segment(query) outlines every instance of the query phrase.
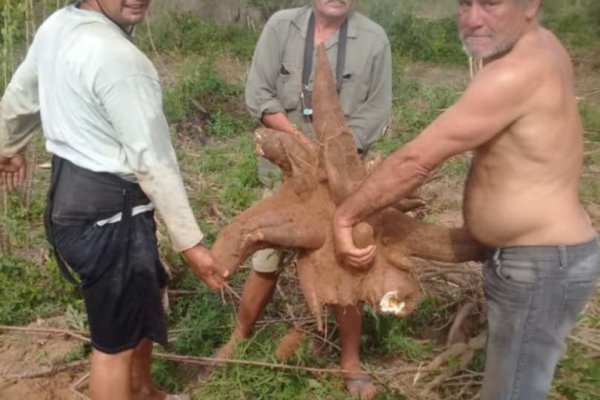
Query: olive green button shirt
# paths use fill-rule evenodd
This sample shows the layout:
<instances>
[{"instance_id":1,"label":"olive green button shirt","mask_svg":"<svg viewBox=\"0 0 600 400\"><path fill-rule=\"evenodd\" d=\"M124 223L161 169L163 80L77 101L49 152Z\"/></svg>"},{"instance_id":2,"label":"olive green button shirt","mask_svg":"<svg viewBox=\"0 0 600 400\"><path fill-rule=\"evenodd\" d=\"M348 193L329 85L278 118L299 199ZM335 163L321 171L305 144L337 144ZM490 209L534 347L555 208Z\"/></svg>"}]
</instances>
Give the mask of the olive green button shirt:
<instances>
[{"instance_id":1,"label":"olive green button shirt","mask_svg":"<svg viewBox=\"0 0 600 400\"><path fill-rule=\"evenodd\" d=\"M284 112L297 127L309 136L315 135L310 122L302 116L301 91L305 41L309 18L312 11L311 6L279 11L271 17L265 26L256 47L246 87L246 104L251 115L259 120L265 114ZM342 109L353 132L358 149L365 150L381 135L388 121L391 105L392 92L391 83L391 52L387 35L381 27L360 13L352 12L348 22L348 35L340 98ZM338 42L339 31L326 43L327 55L334 71L337 64ZM314 71L314 64L308 86L312 90ZM312 61L316 62L316 53Z\"/></svg>"}]
</instances>

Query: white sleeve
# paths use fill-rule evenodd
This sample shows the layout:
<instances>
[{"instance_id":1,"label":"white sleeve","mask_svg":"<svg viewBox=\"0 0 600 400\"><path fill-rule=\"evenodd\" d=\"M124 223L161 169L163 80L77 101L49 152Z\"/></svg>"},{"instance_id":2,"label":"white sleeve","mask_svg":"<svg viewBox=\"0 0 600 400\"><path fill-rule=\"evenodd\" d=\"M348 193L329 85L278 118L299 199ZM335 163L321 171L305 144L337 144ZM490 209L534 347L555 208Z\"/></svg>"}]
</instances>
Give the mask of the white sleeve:
<instances>
[{"instance_id":1,"label":"white sleeve","mask_svg":"<svg viewBox=\"0 0 600 400\"><path fill-rule=\"evenodd\" d=\"M39 109L38 78L33 45L24 60L15 72L0 101L0 156L13 156L22 152L31 138L35 129L41 124Z\"/></svg>"},{"instance_id":2,"label":"white sleeve","mask_svg":"<svg viewBox=\"0 0 600 400\"><path fill-rule=\"evenodd\" d=\"M101 97L105 109L117 135L117 139L123 146L129 167L133 170L143 190L153 203L167 226L173 247L177 251L186 250L201 242L203 235L197 224L188 200L170 137L169 129L162 109L162 93L157 76L143 74L126 76L104 87Z\"/></svg>"}]
</instances>

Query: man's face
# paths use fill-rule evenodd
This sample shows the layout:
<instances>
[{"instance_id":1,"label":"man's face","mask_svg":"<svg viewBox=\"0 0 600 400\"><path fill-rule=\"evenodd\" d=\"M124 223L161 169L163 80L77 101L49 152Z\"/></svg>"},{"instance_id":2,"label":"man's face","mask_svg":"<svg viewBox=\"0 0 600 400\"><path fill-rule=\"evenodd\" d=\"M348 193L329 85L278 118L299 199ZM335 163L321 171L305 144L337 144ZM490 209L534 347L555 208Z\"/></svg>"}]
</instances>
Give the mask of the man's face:
<instances>
[{"instance_id":1,"label":"man's face","mask_svg":"<svg viewBox=\"0 0 600 400\"><path fill-rule=\"evenodd\" d=\"M510 49L514 45L524 32L527 23L535 16L536 8L527 0L458 0L459 8L459 29L464 48L470 55L476 58L487 59L503 53Z\"/></svg>"},{"instance_id":2,"label":"man's face","mask_svg":"<svg viewBox=\"0 0 600 400\"><path fill-rule=\"evenodd\" d=\"M313 0L313 6L316 12L321 15L327 18L332 18L336 19L347 16L351 11L353 7L357 0Z\"/></svg>"},{"instance_id":3,"label":"man's face","mask_svg":"<svg viewBox=\"0 0 600 400\"><path fill-rule=\"evenodd\" d=\"M107 15L111 18L118 24L123 27L131 26L140 22L144 17L151 0L87 0L90 2L97 2Z\"/></svg>"}]
</instances>

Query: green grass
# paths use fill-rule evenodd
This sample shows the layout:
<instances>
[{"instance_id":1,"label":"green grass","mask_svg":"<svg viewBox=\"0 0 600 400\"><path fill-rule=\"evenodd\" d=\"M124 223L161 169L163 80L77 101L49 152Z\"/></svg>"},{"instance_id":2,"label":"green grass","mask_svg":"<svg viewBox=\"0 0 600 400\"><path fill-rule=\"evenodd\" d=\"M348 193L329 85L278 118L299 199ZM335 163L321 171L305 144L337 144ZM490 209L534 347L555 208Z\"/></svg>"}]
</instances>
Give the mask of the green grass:
<instances>
[{"instance_id":1,"label":"green grass","mask_svg":"<svg viewBox=\"0 0 600 400\"><path fill-rule=\"evenodd\" d=\"M586 138L594 142L600 142L600 104L594 104L589 101L583 101L580 105L579 109L584 123L584 128L586 132Z\"/></svg>"},{"instance_id":2,"label":"green grass","mask_svg":"<svg viewBox=\"0 0 600 400\"><path fill-rule=\"evenodd\" d=\"M430 339L423 337L421 333L446 320L437 311L440 305L437 299L429 297L425 297L410 316L402 319L398 319L392 316L376 314L371 308L367 307L363 320L363 354L386 356L396 355L408 360L417 360L429 357L437 344Z\"/></svg>"},{"instance_id":3,"label":"green grass","mask_svg":"<svg viewBox=\"0 0 600 400\"><path fill-rule=\"evenodd\" d=\"M247 113L244 112L240 102L244 90L243 86L226 82L218 73L215 67L213 56L190 55L186 59L179 72L180 79L176 85L165 90L164 101L164 107L167 118L171 123L181 122L193 115L204 111L198 108L198 104L210 114L205 117L212 118L209 128L214 135L227 137L239 133L242 121L248 121ZM235 127L225 126L227 131L222 132L216 124L220 115L220 119L236 116L243 116L240 121L228 122ZM239 111L223 115L224 110L232 111L239 107Z\"/></svg>"},{"instance_id":4,"label":"green grass","mask_svg":"<svg viewBox=\"0 0 600 400\"><path fill-rule=\"evenodd\" d=\"M90 353L91 347L88 345L81 345L66 353L63 357L63 363L69 363L85 359Z\"/></svg>"},{"instance_id":5,"label":"green grass","mask_svg":"<svg viewBox=\"0 0 600 400\"><path fill-rule=\"evenodd\" d=\"M598 41L600 37L600 3L595 0L582 0L575 2L568 0L544 0L542 10L543 10L542 19L543 24L556 33L559 38L564 42L571 51L581 51L597 49Z\"/></svg>"},{"instance_id":6,"label":"green grass","mask_svg":"<svg viewBox=\"0 0 600 400\"><path fill-rule=\"evenodd\" d=\"M257 158L254 152L253 136L246 132L232 140L227 140L199 149L197 153L188 159L186 164L189 168L189 173L200 176L206 181L206 185L200 193L192 199L193 206L199 212L213 209L215 207L229 219L246 208L258 199L261 191L258 176ZM179 154L185 151L181 148Z\"/></svg>"},{"instance_id":7,"label":"green grass","mask_svg":"<svg viewBox=\"0 0 600 400\"><path fill-rule=\"evenodd\" d=\"M246 29L240 25L225 25L210 21L204 21L196 16L169 14L153 22L151 30L141 29L136 34L137 42L142 49L147 52L156 50L161 53L176 52L184 55L209 56L218 53L228 52L231 56L250 61L254 51L254 46L260 32Z\"/></svg>"},{"instance_id":8,"label":"green grass","mask_svg":"<svg viewBox=\"0 0 600 400\"><path fill-rule=\"evenodd\" d=\"M568 399L579 400L594 400L600 398L600 360L590 356L588 349L572 343L569 347L567 353L560 363L557 370L553 386L552 397L557 398L562 395Z\"/></svg>"},{"instance_id":9,"label":"green grass","mask_svg":"<svg viewBox=\"0 0 600 400\"><path fill-rule=\"evenodd\" d=\"M385 136L375 144L373 149L385 155L407 143L415 137L439 115L455 101L458 96L456 88L444 86L427 86L416 78L408 76L399 68L393 71L393 82L394 94L389 129Z\"/></svg>"},{"instance_id":10,"label":"green grass","mask_svg":"<svg viewBox=\"0 0 600 400\"><path fill-rule=\"evenodd\" d=\"M45 259L43 266L33 261L18 257L8 257L0 254L0 315L0 324L25 324L37 318L43 318L53 316L62 311L68 304L77 307L82 307L81 301L77 298L76 289L60 276L53 260Z\"/></svg>"}]
</instances>

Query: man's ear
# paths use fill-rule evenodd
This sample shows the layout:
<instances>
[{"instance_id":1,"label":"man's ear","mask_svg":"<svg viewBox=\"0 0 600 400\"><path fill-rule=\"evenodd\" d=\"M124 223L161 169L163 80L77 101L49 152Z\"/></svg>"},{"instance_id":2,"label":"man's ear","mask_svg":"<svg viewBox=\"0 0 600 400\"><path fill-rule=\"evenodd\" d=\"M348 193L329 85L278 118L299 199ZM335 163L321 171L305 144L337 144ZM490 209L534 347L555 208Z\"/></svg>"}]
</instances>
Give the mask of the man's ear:
<instances>
[{"instance_id":1,"label":"man's ear","mask_svg":"<svg viewBox=\"0 0 600 400\"><path fill-rule=\"evenodd\" d=\"M541 5L542 0L529 0L527 4L525 5L526 9L525 10L525 14L528 19L532 19L536 18L539 12Z\"/></svg>"}]
</instances>

